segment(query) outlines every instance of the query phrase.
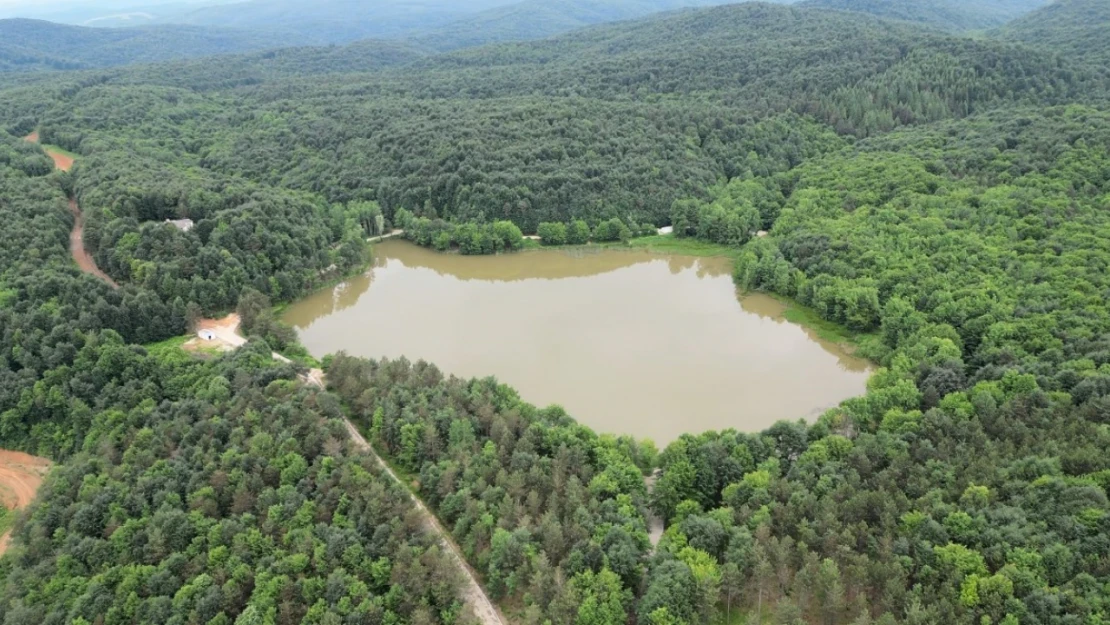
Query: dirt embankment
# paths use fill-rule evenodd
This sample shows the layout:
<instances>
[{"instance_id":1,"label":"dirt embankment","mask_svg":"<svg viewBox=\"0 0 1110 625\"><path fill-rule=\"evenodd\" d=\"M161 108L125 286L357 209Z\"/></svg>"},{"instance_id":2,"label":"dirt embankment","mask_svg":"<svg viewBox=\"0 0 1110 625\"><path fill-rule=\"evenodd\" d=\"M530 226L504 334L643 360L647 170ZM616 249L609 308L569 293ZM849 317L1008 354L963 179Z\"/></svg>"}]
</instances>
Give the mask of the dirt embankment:
<instances>
[{"instance_id":1,"label":"dirt embankment","mask_svg":"<svg viewBox=\"0 0 1110 625\"><path fill-rule=\"evenodd\" d=\"M0 450L0 503L9 510L20 510L26 507L32 502L39 487L51 464L48 460L19 452ZM0 555L6 552L10 542L10 532L6 532L0 539Z\"/></svg>"}]
</instances>

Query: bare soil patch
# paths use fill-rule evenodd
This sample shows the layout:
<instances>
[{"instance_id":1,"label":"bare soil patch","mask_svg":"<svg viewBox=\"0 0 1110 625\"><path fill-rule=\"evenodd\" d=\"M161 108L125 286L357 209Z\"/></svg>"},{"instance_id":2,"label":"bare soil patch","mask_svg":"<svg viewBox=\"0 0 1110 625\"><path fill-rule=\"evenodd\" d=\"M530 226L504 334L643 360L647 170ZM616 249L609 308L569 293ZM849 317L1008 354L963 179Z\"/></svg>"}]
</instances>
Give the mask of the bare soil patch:
<instances>
[{"instance_id":1,"label":"bare soil patch","mask_svg":"<svg viewBox=\"0 0 1110 625\"><path fill-rule=\"evenodd\" d=\"M19 510L26 508L33 500L36 493L51 465L50 461L19 452L0 450L0 501L6 509ZM7 551L10 541L10 532L6 532L0 539L0 555Z\"/></svg>"},{"instance_id":2,"label":"bare soil patch","mask_svg":"<svg viewBox=\"0 0 1110 625\"><path fill-rule=\"evenodd\" d=\"M71 198L69 202L70 210L74 217L75 221L70 240L72 257L82 271L96 276L118 290L119 286L110 277L98 268L95 261L85 248L83 240L84 217L75 199Z\"/></svg>"},{"instance_id":3,"label":"bare soil patch","mask_svg":"<svg viewBox=\"0 0 1110 625\"><path fill-rule=\"evenodd\" d=\"M73 168L74 160L72 157L56 152L50 150L46 150L47 155L52 158L57 169L68 172Z\"/></svg>"},{"instance_id":4,"label":"bare soil patch","mask_svg":"<svg viewBox=\"0 0 1110 625\"><path fill-rule=\"evenodd\" d=\"M37 130L24 137L24 140L33 143L39 143L40 139L39 133Z\"/></svg>"},{"instance_id":5,"label":"bare soil patch","mask_svg":"<svg viewBox=\"0 0 1110 625\"><path fill-rule=\"evenodd\" d=\"M233 332L237 331L241 322L238 314L233 313L221 319L203 319L198 322L197 327L198 330L213 330L214 332L225 331L229 331Z\"/></svg>"}]
</instances>

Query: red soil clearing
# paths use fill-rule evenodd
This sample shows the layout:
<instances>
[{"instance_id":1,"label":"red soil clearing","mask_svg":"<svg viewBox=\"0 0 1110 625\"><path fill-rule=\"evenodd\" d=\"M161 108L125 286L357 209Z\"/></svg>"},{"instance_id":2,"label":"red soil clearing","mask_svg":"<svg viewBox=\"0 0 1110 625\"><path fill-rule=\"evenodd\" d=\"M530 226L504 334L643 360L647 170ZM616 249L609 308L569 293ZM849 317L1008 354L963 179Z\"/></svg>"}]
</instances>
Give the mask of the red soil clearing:
<instances>
[{"instance_id":1,"label":"red soil clearing","mask_svg":"<svg viewBox=\"0 0 1110 625\"><path fill-rule=\"evenodd\" d=\"M48 150L46 150L47 155L53 159L56 168L66 172L70 171L74 163L74 158L55 152Z\"/></svg>"},{"instance_id":2,"label":"red soil clearing","mask_svg":"<svg viewBox=\"0 0 1110 625\"><path fill-rule=\"evenodd\" d=\"M48 460L13 451L0 450L0 501L7 509L20 510L27 507L31 502L51 464ZM0 556L6 551L10 542L10 532L0 536Z\"/></svg>"},{"instance_id":3,"label":"red soil clearing","mask_svg":"<svg viewBox=\"0 0 1110 625\"><path fill-rule=\"evenodd\" d=\"M53 160L56 168L66 172L70 171L74 163L74 159L69 156L46 149L45 151ZM37 144L40 142L40 135L37 130L24 137L24 141Z\"/></svg>"}]
</instances>

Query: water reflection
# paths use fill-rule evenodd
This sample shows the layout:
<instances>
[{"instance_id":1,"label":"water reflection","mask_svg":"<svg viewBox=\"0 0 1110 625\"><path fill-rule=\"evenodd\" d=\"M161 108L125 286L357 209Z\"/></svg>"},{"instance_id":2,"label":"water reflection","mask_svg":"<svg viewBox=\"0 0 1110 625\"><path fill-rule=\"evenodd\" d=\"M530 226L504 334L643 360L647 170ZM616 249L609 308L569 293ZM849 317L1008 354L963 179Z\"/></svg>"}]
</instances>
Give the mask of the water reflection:
<instances>
[{"instance_id":1,"label":"water reflection","mask_svg":"<svg viewBox=\"0 0 1110 625\"><path fill-rule=\"evenodd\" d=\"M305 344L317 356L342 350L361 356L424 359L453 374L467 377L493 375L517 388L525 399L537 404L561 403L578 419L600 431L632 434L665 444L684 432L734 427L746 431L759 431L779 419L810 416L864 391L868 364L782 318L783 304L761 294L736 298L729 259L654 255L640 252L589 249L540 251L480 258L441 254L395 240L378 244L373 270L336 288L315 294L288 308L284 319L298 328Z\"/></svg>"}]
</instances>

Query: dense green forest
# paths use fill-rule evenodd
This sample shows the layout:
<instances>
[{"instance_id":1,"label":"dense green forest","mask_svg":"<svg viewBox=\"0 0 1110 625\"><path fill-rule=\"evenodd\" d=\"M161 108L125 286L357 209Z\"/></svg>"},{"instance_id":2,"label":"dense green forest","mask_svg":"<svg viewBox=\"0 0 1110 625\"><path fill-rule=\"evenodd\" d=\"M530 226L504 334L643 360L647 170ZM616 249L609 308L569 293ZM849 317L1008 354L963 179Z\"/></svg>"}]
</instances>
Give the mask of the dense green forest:
<instances>
[{"instance_id":1,"label":"dense green forest","mask_svg":"<svg viewBox=\"0 0 1110 625\"><path fill-rule=\"evenodd\" d=\"M298 50L56 76L0 90L0 261L0 442L63 461L18 529L15 551L0 562L0 623L116 623L457 623L463 618L450 566L417 524L401 491L348 447L339 417L349 413L443 522L512 622L591 625L745 623L1093 625L1110 621L1110 281L1110 129L1100 3L1064 0L998 32L1019 43L965 39L853 12L753 4L689 11L552 38L431 56L398 44ZM431 364L330 357L325 362L332 395L300 386L295 367L274 364L261 338L231 356L198 362L169 345L139 347L181 334L196 316L290 300L364 263L367 237L398 226L419 243L462 253L509 252L534 232L547 244L628 239L661 226L733 249L739 286L790 297L854 335L861 351L878 365L866 392L810 422L783 422L763 433L691 432L658 454L650 443L595 434L558 408L536 409L497 381L447 378ZM71 194L87 213L86 243L121 290L79 273L67 256ZM37 128L42 139L79 155L72 174L55 173L40 150L17 139ZM653 550L646 531L649 510L667 521L663 540ZM283 332L249 323L248 328L284 343ZM194 219L189 233L163 222ZM642 477L661 469L651 490Z\"/></svg>"},{"instance_id":2,"label":"dense green forest","mask_svg":"<svg viewBox=\"0 0 1110 625\"><path fill-rule=\"evenodd\" d=\"M24 19L0 20L0 72L85 69L129 64L253 51L308 43L308 39L241 30L172 25L111 29L78 27Z\"/></svg>"},{"instance_id":3,"label":"dense green forest","mask_svg":"<svg viewBox=\"0 0 1110 625\"><path fill-rule=\"evenodd\" d=\"M35 506L19 529L23 545L0 564L0 617L6 623L332 623L359 622L454 623L461 612L454 566L432 538L424 534L405 491L383 475L368 457L351 451L336 398L305 389L290 379L292 371L273 367L266 344L257 344L211 364L125 345L114 332L91 333L70 364L45 371L46 378L69 379L70 395L61 399L83 407L87 430L83 445L50 475Z\"/></svg>"},{"instance_id":4,"label":"dense green forest","mask_svg":"<svg viewBox=\"0 0 1110 625\"><path fill-rule=\"evenodd\" d=\"M275 70L245 70L240 80L222 64L209 78L200 64L184 65L182 71L140 69L59 81L48 104L41 100L42 87L3 94L7 122L22 131L37 123L60 145L90 155L111 143L125 143L132 163L169 160L271 186L307 191L334 203L378 201L389 220L402 207L420 217L483 222L510 219L529 235L543 222L619 218L633 224L667 224L674 200L701 194L722 179L787 169L849 138L968 114L1009 103L1051 104L1103 93L1104 83L1085 67L1019 47L919 33L911 27L848 14L755 4L710 9L618 26L598 28L535 44L512 44L420 60L373 74L281 77L300 58L296 54L273 60ZM76 176L124 180L146 165L125 167L115 158L88 162ZM129 191L148 193L133 181L127 181ZM156 179L162 195L167 179L161 174Z\"/></svg>"},{"instance_id":5,"label":"dense green forest","mask_svg":"<svg viewBox=\"0 0 1110 625\"><path fill-rule=\"evenodd\" d=\"M269 346L258 341L228 357L209 362L196 361L173 344L151 350L134 345L182 333L185 314L167 307L152 292L130 284L120 293L71 266L67 248L71 220L62 190L70 183L38 148L3 134L0 138L0 212L7 226L0 241L0 434L5 446L23 448L64 462L48 479L30 513L16 524L20 545L0 562L0 621L7 623L156 623L379 622L454 623L461 612L452 565L431 536L425 536L405 491L381 474L371 460L350 450L337 399L296 383L294 368L273 362Z\"/></svg>"},{"instance_id":6,"label":"dense green forest","mask_svg":"<svg viewBox=\"0 0 1110 625\"><path fill-rule=\"evenodd\" d=\"M643 579L642 560L650 548L643 508L646 502L642 469L650 468L656 450L628 438L600 437L576 423L557 406L541 411L521 402L514 391L490 379L467 381L448 379L427 363L361 361L340 355L327 368L330 383L370 431L370 442L392 458L398 467L419 478L420 492L481 572L493 597L522 601L525 623L608 623L623 620ZM591 604L598 604L605 620L585 619Z\"/></svg>"},{"instance_id":7,"label":"dense green forest","mask_svg":"<svg viewBox=\"0 0 1110 625\"><path fill-rule=\"evenodd\" d=\"M463 17L428 32L419 32L409 37L414 43L433 50L447 51L498 42L523 41L541 39L596 24L636 19L655 13L690 8L729 4L723 0L525 0L511 4L496 7Z\"/></svg>"},{"instance_id":8,"label":"dense green forest","mask_svg":"<svg viewBox=\"0 0 1110 625\"><path fill-rule=\"evenodd\" d=\"M819 158L775 179L736 181L717 190L712 201L676 204L677 217L694 225L682 234L715 240L717 218L756 213L752 192L783 188L771 237L747 245L736 268L740 286L788 295L816 309L821 316L870 335L862 346L886 368L871 379L867 396L847 401L811 428L783 424L761 439L730 432L685 438L660 455L664 474L653 503L672 522L669 538L679 545L720 535L737 522L752 531L769 522L765 536L715 543L720 566L736 565L745 580L765 561L779 577L763 590L785 610L836 620L866 604L882 613L916 605L911 622L965 622L982 617L1044 623L1105 610L1105 594L1085 582L1105 578L1106 530L1106 394L1110 387L1110 315L1105 267L1110 249L1105 187L1110 180L1110 115L1084 106L1043 109L1016 109L890 134Z\"/></svg>"},{"instance_id":9,"label":"dense green forest","mask_svg":"<svg viewBox=\"0 0 1110 625\"><path fill-rule=\"evenodd\" d=\"M320 44L340 44L367 38L409 39L430 49L442 51L496 42L539 39L594 24L632 19L663 11L726 4L726 0L555 0L541 3L534 0L419 0L380 0L376 2L360 2L349 0L319 0L308 5L296 0L253 0L247 3L198 8L175 13L169 10L157 18L160 22L242 28L290 34Z\"/></svg>"},{"instance_id":10,"label":"dense green forest","mask_svg":"<svg viewBox=\"0 0 1110 625\"><path fill-rule=\"evenodd\" d=\"M1110 54L1105 43L1110 33L1110 6L1098 0L1058 0L1042 10L1014 22L1001 29L998 34L1002 38L1041 46L1084 61L1104 72L1110 63Z\"/></svg>"}]
</instances>

